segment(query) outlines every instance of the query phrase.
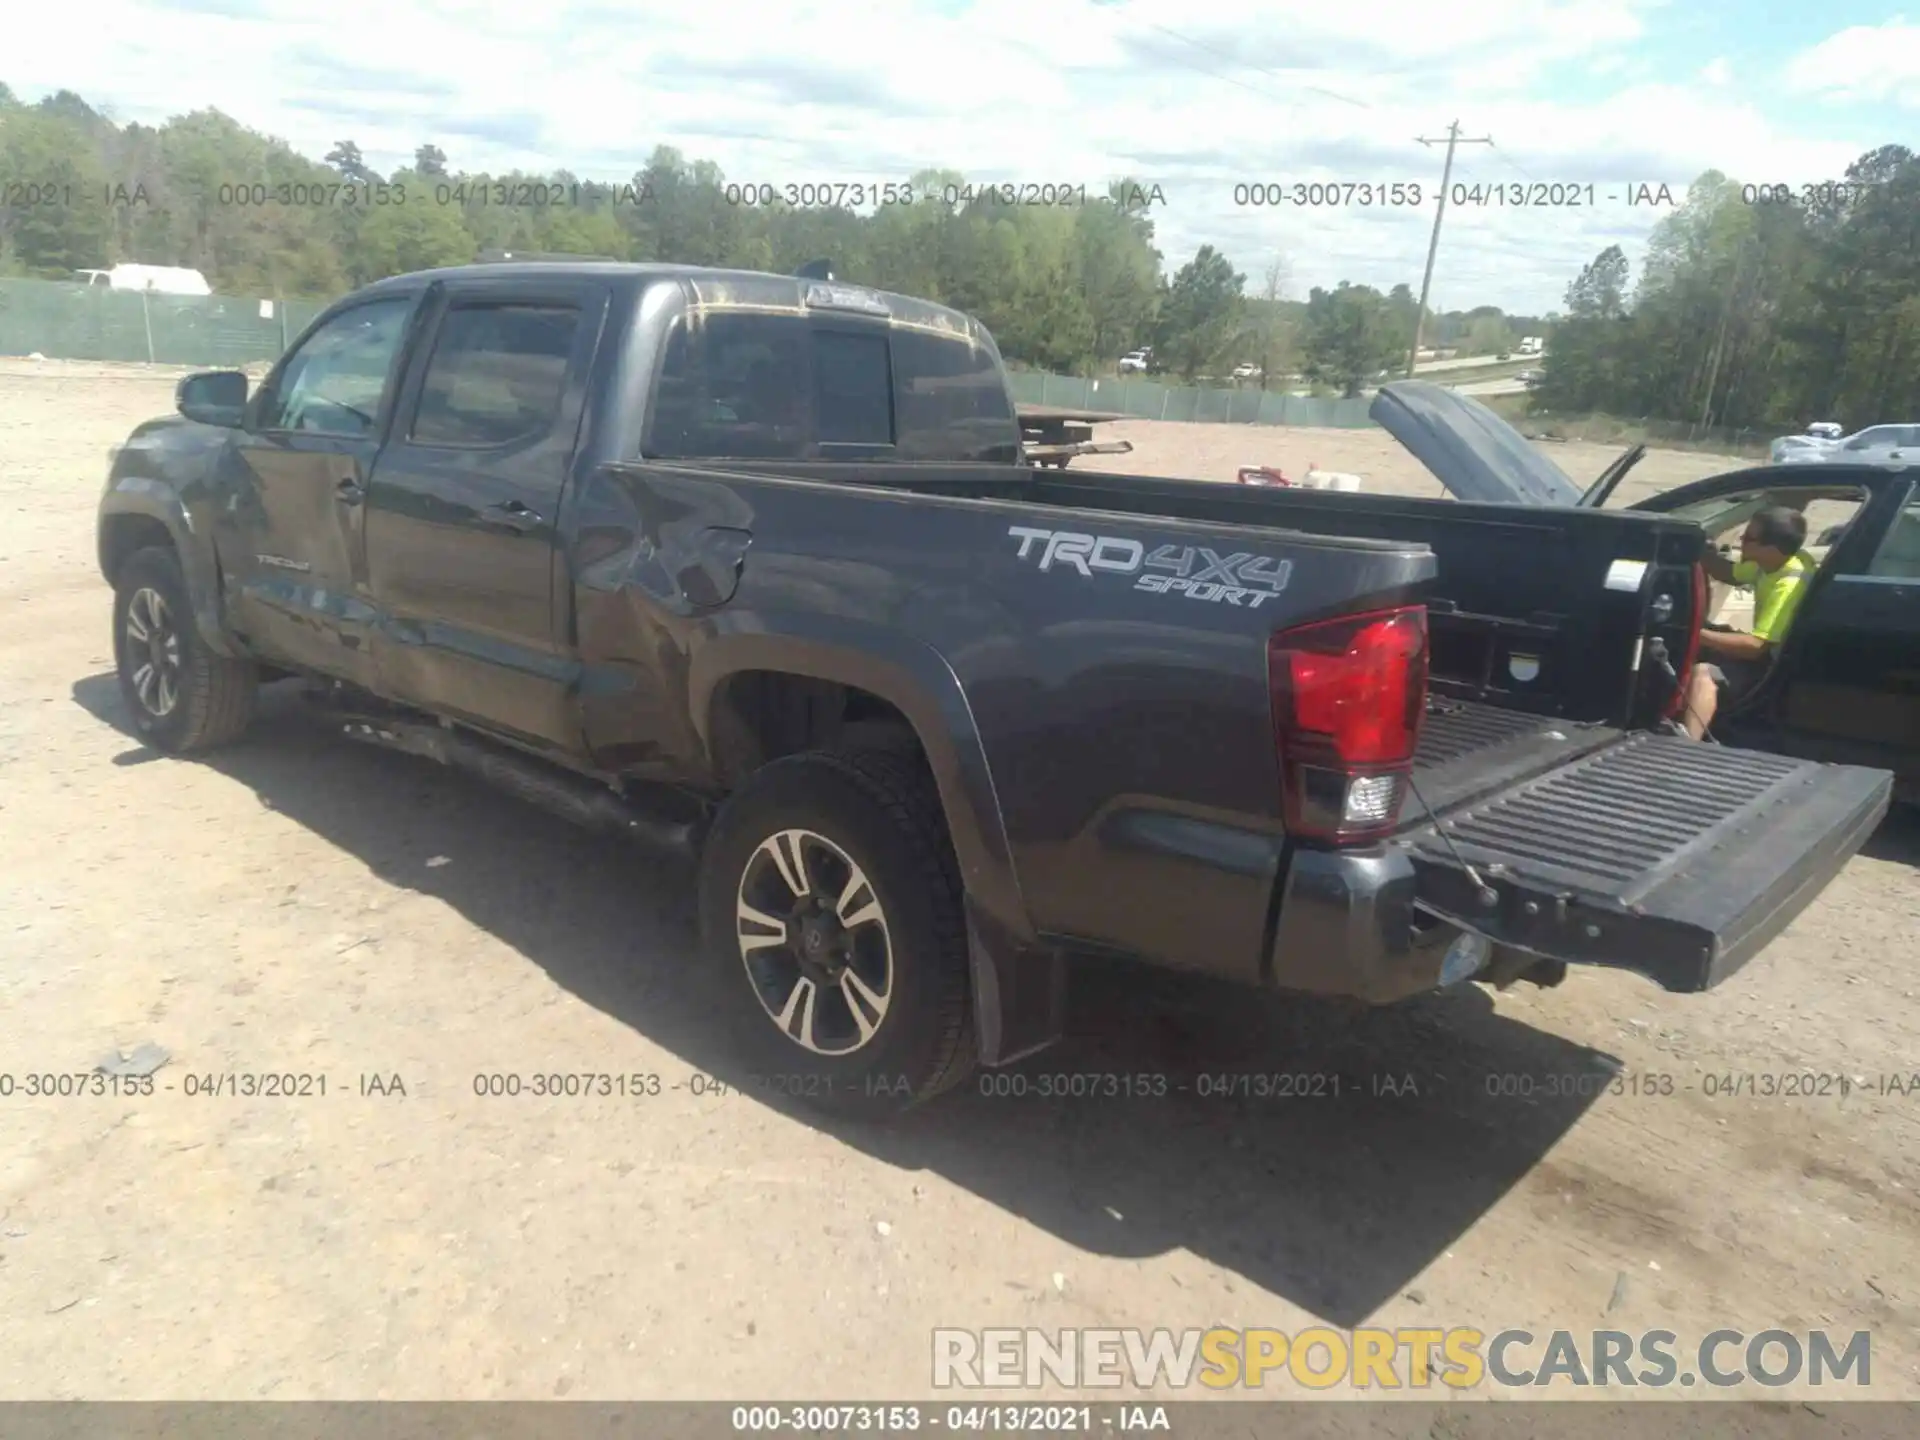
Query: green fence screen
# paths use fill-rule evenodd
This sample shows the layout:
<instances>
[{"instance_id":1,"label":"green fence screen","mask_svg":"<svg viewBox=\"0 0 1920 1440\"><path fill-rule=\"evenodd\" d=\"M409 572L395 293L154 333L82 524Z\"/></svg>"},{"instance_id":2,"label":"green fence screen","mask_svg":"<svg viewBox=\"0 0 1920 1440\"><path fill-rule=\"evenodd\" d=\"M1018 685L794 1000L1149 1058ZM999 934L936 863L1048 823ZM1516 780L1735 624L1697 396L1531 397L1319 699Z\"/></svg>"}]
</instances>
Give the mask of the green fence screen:
<instances>
[{"instance_id":1,"label":"green fence screen","mask_svg":"<svg viewBox=\"0 0 1920 1440\"><path fill-rule=\"evenodd\" d=\"M274 360L329 301L226 296L196 297L122 291L55 281L0 279L0 355L214 367L237 367ZM1249 389L1176 387L1145 380L1091 379L1020 370L1009 377L1014 397L1019 402L1108 411L1149 419L1346 428L1369 427L1368 400L1316 399Z\"/></svg>"},{"instance_id":2,"label":"green fence screen","mask_svg":"<svg viewBox=\"0 0 1920 1440\"><path fill-rule=\"evenodd\" d=\"M40 354L49 358L222 367L274 360L328 302L218 296L202 297L123 291L70 283L12 279L0 281L0 355Z\"/></svg>"}]
</instances>

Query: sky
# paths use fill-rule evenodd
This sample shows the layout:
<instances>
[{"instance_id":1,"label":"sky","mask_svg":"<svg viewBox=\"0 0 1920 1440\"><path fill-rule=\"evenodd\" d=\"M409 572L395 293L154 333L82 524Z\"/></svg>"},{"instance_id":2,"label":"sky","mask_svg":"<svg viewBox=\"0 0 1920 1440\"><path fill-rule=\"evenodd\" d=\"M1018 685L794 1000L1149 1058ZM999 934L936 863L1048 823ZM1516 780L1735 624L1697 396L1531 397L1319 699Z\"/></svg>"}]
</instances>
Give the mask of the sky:
<instances>
[{"instance_id":1,"label":"sky","mask_svg":"<svg viewBox=\"0 0 1920 1440\"><path fill-rule=\"evenodd\" d=\"M1650 228L1701 172L1714 167L1745 183L1798 185L1838 176L1863 150L1910 139L1920 115L1920 22L1856 0L1800 8L1759 0L1687 6L1656 0L1380 0L1350 5L1271 0L874 0L860 6L792 0L326 0L88 0L85 23L14 20L0 75L23 100L70 88L124 124L213 107L316 158L348 138L384 173L431 140L455 170L568 169L586 178L628 180L657 143L718 163L729 180L774 184L899 182L931 165L997 184L1103 187L1123 175L1160 187L1152 218L1170 270L1208 243L1226 252L1257 295L1275 274L1292 298L1340 281L1419 288L1444 158L1447 125L1494 143L1459 146L1432 286L1435 310L1494 304L1513 314L1554 310L1579 267L1612 242L1637 261ZM1289 187L1331 181L1340 204L1296 205ZM1420 185L1419 206L1354 188Z\"/></svg>"}]
</instances>

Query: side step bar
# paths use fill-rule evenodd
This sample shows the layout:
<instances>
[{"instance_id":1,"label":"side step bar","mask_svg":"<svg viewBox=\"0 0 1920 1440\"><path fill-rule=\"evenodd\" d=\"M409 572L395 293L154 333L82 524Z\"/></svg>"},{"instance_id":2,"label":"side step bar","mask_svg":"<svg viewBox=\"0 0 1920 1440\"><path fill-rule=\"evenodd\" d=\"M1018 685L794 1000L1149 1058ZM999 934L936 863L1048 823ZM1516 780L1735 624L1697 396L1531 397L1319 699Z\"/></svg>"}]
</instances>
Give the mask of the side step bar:
<instances>
[{"instance_id":1,"label":"side step bar","mask_svg":"<svg viewBox=\"0 0 1920 1440\"><path fill-rule=\"evenodd\" d=\"M501 790L578 825L624 837L656 852L689 859L697 854L706 829L706 817L671 818L647 808L606 785L547 764L481 737L428 722L394 717L343 717L343 734L353 740L425 758L475 776Z\"/></svg>"}]
</instances>

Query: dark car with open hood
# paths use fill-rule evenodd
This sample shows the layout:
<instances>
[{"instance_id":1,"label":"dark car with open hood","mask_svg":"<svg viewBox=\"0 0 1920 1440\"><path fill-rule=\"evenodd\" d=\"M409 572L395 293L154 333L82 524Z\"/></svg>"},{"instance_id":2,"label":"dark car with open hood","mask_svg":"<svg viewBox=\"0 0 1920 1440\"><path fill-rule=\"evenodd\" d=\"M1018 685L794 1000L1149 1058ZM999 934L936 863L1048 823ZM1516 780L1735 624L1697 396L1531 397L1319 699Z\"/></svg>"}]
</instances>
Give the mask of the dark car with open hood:
<instances>
[{"instance_id":1,"label":"dark car with open hood","mask_svg":"<svg viewBox=\"0 0 1920 1440\"><path fill-rule=\"evenodd\" d=\"M1258 985L1386 1003L1445 984L1561 981L1571 964L1628 968L1675 992L1721 984L1806 907L1874 829L1890 801L1887 770L1692 743L1666 734L1712 597L1701 576L1707 533L1684 505L1616 511L1595 504L1483 408L1414 382L1384 387L1376 409L1458 498L1430 500L1047 470L1031 462L993 338L965 314L831 278L559 260L479 265L385 279L333 305L253 389L234 371L186 378L175 416L142 424L115 457L99 510L99 565L115 591L113 634L125 705L151 746L184 755L238 738L263 683L299 683L352 738L464 769L562 815L696 862L703 947L755 1071L808 1077L808 1096L861 1112L899 1107L1043 1047L1060 1034L1069 955L1127 957ZM1869 511L1909 513L1911 487L1879 472ZM1795 486L1865 483L1846 467L1803 467Z\"/></svg>"},{"instance_id":2,"label":"dark car with open hood","mask_svg":"<svg viewBox=\"0 0 1920 1440\"><path fill-rule=\"evenodd\" d=\"M1625 508L1629 512L1687 520L1725 552L1755 513L1781 505L1809 516L1807 555L1815 570L1791 630L1772 656L1761 684L1741 697L1732 714L1716 720L1715 733L1727 743L1787 755L1882 768L1895 772L1897 797L1920 803L1920 449L1912 465L1889 464L1882 457L1745 468L1672 489ZM1645 452L1644 445L1628 449L1584 490L1493 411L1449 390L1414 382L1385 387L1370 412L1458 497L1572 509L1604 507ZM1701 573L1694 581L1708 591L1700 623L1710 626L1752 604Z\"/></svg>"}]
</instances>

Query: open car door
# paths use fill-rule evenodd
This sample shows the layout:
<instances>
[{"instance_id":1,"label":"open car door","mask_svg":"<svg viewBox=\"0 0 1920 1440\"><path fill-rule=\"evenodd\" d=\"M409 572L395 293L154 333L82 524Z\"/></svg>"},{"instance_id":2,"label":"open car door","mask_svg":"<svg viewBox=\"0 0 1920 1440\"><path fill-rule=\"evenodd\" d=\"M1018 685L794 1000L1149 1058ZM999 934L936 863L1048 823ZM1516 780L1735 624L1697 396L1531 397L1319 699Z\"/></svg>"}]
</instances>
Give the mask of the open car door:
<instances>
[{"instance_id":1,"label":"open car door","mask_svg":"<svg viewBox=\"0 0 1920 1440\"><path fill-rule=\"evenodd\" d=\"M1695 519L1712 533L1722 533L1770 503L1807 511L1825 501L1859 504L1847 524L1810 529L1808 552L1820 564L1778 658L1778 678L1763 688L1754 711L1736 716L1727 736L1807 758L1893 769L1905 794L1920 786L1920 484L1907 469L1830 462L1740 472L1695 483L1637 503L1632 509Z\"/></svg>"}]
</instances>

